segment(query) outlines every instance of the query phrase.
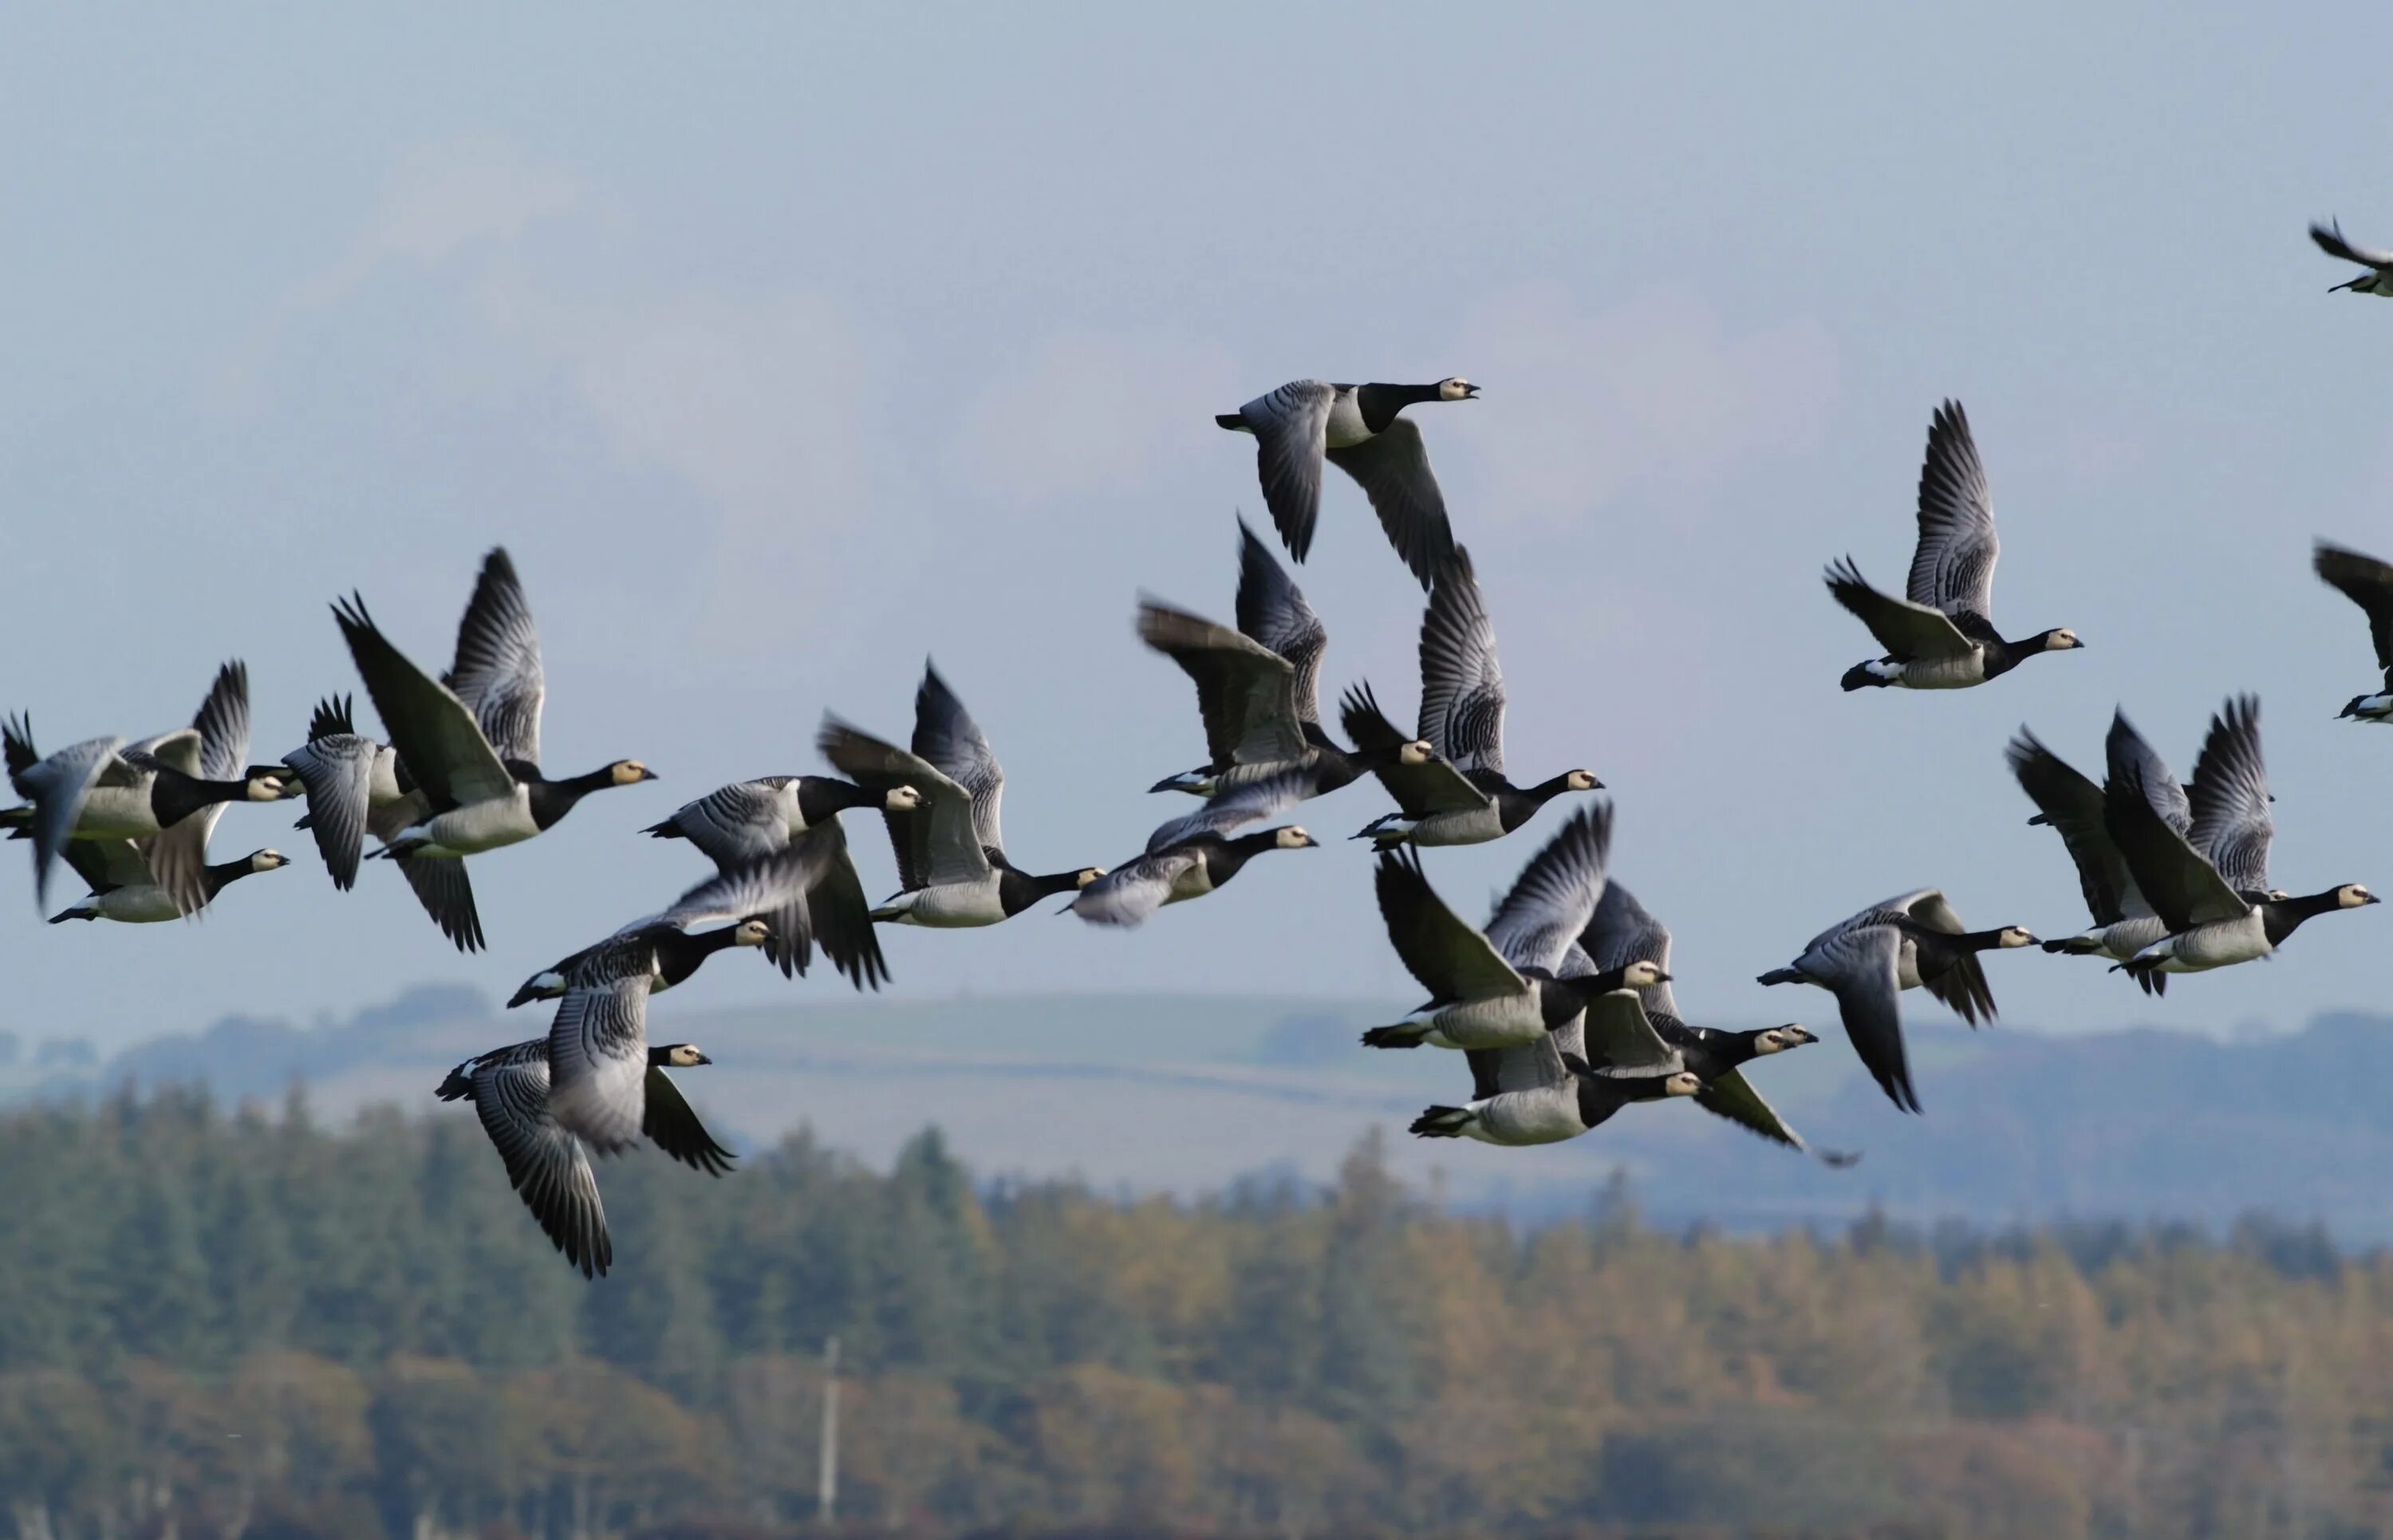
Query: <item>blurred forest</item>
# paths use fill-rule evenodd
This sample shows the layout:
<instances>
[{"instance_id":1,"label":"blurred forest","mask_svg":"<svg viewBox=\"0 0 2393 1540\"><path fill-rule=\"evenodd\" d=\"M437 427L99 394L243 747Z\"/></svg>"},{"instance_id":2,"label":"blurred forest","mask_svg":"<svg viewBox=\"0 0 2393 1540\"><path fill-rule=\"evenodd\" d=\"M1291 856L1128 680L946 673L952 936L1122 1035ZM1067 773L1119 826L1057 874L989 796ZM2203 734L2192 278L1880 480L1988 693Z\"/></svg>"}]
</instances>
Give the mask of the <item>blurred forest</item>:
<instances>
[{"instance_id":1,"label":"blurred forest","mask_svg":"<svg viewBox=\"0 0 2393 1540\"><path fill-rule=\"evenodd\" d=\"M1197 1205L1125 1198L1067 1185L982 1185L927 1131L883 1175L797 1137L715 1181L646 1155L601 1170L621 1262L595 1286L571 1274L519 1208L473 1118L374 1113L337 1133L314 1125L297 1096L274 1116L172 1090L0 1117L0 1518L23 1540L171 1536L766 1536L814 1533L824 1341L842 1340L840 1533L1040 1535L2363 1535L2393 1529L2393 1259L2343 1255L2318 1230L2250 1220L2227 1237L2125 1225L1919 1234L1871 1220L1840 1234L1742 1238L1648 1228L1621 1187L1592 1195L1582 1219L1527 1230L1453 1212L1392 1181L1367 1142L1327 1191L1258 1181Z\"/></svg>"}]
</instances>

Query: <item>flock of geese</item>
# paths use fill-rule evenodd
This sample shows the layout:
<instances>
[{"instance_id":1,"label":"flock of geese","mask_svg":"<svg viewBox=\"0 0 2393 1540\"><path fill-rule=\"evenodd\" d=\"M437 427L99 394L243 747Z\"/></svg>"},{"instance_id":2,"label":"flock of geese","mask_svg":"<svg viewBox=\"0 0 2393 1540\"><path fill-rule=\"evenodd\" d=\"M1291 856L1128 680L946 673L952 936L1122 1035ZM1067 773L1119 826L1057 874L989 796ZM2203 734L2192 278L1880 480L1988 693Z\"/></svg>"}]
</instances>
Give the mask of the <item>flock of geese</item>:
<instances>
[{"instance_id":1,"label":"flock of geese","mask_svg":"<svg viewBox=\"0 0 2393 1540\"><path fill-rule=\"evenodd\" d=\"M1799 1024L1735 1032L1690 1024L1672 996L1671 933L1607 870L1613 806L1589 802L1564 816L1482 926L1463 919L1430 883L1419 852L1511 836L1553 801L1602 789L1585 767L1520 785L1504 763L1505 691L1491 620L1467 550L1458 545L1411 407L1475 399L1477 387L1454 377L1421 385L1291 382L1216 420L1255 438L1262 494L1284 545L1299 563L1310 549L1329 463L1359 484L1396 552L1425 589L1416 730L1399 730L1364 682L1338 700L1343 743L1322 724L1318 689L1327 630L1265 542L1242 521L1234 627L1148 597L1138 607L1136 634L1194 683L1208 758L1151 788L1197 799L1121 865L1027 871L1008 855L999 821L1005 776L987 737L943 676L926 665L905 747L827 713L815 746L838 776L782 775L733 783L687 803L645 832L687 842L715 869L673 901L528 977L507 1003L556 1002L547 1033L467 1059L436 1094L472 1103L517 1193L558 1249L586 1276L605 1273L613 1253L591 1158L647 1142L710 1175L732 1166L667 1072L712 1063L694 1044L648 1042L646 1004L723 950L754 947L786 975L805 972L817 949L860 990L890 977L877 926L988 927L1054 897L1089 924L1127 928L1226 886L1259 855L1317 845L1285 812L1369 777L1394 804L1354 834L1376 851L1376 895L1392 946L1429 997L1411 1015L1363 1034L1366 1048L1459 1050L1471 1076L1470 1099L1424 1110L1413 1133L1519 1146L1576 1138L1635 1103L1680 1097L1798 1152L1810 1148L1746 1077L1749 1064L1819 1040ZM550 831L587 796L656 778L635 759L558 778L541 768L543 662L531 611L512 559L496 548L483 561L446 672L430 673L386 636L356 594L333 611L386 737L360 734L350 697L322 699L303 743L271 763L253 763L247 670L226 662L190 726L137 740L97 736L43 757L22 714L0 725L0 750L22 805L0 811L0 827L31 843L40 907L62 860L89 888L49 920L157 923L205 910L235 881L291 864L272 848L211 864L208 844L228 805L305 798L307 828L334 887L350 890L369 857L388 863L461 951L486 946L468 862ZM2228 701L2183 784L2121 713L2111 724L2099 783L2022 729L2007 748L2009 767L2075 866L2091 926L2043 950L2106 959L2156 995L2171 977L2268 957L2310 917L2378 902L2358 882L2295 896L2270 883L2272 825L2256 699ZM1961 406L1934 412L1918 490L1916 548L1901 598L1872 586L1849 556L1826 568L1826 587L1883 649L1841 676L1845 690L1973 688L2081 641L2066 627L2007 639L1993 621L1992 583L1999 546L1984 468ZM1921 987L1974 1025L1995 1013L1981 956L2040 944L2020 926L1970 931L1938 888L1878 902L1824 930L1761 984L1808 984L1833 994L1855 1052L1898 1108L1917 1113L1901 1020L1901 992ZM2315 571L2366 611L2385 688L2351 699L2344 717L2393 723L2393 565L2321 542ZM878 812L893 846L901 891L873 905L849 855L841 814ZM2311 228L2320 246L2369 270L2337 288L2393 296L2393 254L2352 248L2333 226Z\"/></svg>"}]
</instances>

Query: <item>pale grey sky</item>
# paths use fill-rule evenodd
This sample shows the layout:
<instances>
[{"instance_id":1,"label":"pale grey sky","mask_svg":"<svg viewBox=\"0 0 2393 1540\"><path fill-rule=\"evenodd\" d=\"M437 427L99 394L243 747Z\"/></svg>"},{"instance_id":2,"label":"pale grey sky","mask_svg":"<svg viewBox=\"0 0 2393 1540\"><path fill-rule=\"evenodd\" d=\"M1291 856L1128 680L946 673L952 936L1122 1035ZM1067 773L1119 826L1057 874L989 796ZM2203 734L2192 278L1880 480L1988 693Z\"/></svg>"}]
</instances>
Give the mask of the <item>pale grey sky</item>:
<instances>
[{"instance_id":1,"label":"pale grey sky","mask_svg":"<svg viewBox=\"0 0 2393 1540\"><path fill-rule=\"evenodd\" d=\"M221 657L250 660L264 756L296 743L318 694L356 685L324 605L354 585L419 659L443 658L482 549L514 549L546 638L553 771L641 756L665 778L592 801L550 837L475 862L491 951L460 959L383 871L339 896L285 810L231 810L218 852L274 842L303 864L240 888L201 926L41 926L19 869L0 949L16 987L0 1026L120 1041L241 1009L308 1018L441 978L494 991L702 876L692 854L634 831L728 777L804 769L825 706L897 735L924 653L935 654L1007 761L1009 845L1034 868L1124 859L1173 807L1140 789L1202 754L1189 690L1129 633L1139 588L1228 618L1236 510L1262 516L1249 449L1210 417L1289 377L1478 380L1483 401L1419 412L1460 535L1479 559L1512 695L1509 758L1524 779L1587 763L1617 793L1616 871L1679 933L1681 1000L1709 1019L1834 1018L1828 1000L1754 985L1822 925L1886 893L1939 882L1969 921L2062 933L2084 922L2072 871L2000 763L2021 720L2086 768L2119 701L2183 770L2224 693L2264 692L2283 886L2393 881L2393 735L2329 720L2373 675L2360 618L2306 570L2313 532L2393 554L2393 447L2382 401L2393 307L2323 292L2346 273L2308 245L2305 220L2338 213L2355 239L2393 243L2383 8L2013 7L1962 19L1903 7L1240 7L1176 9L419 9L405 28L326 10L18 14L0 46L1 695L52 744L186 720ZM1107 985L1409 995L1371 907L1367 857L1342 839L1385 805L1365 786L1300 814L1330 848L1258 865L1230 892L1123 936L1038 916L981 934L888 934L899 989L937 994ZM2068 623L2089 647L1955 697L1841 696L1837 676L1871 648L1817 581L1837 554L1898 585L1928 414L1949 393L1969 407L2003 520L1997 618L2015 633ZM2142 1020L2211 1029L2377 1001L2387 910L2308 928L2276 962L2182 983L2161 1003L2074 959L2007 956L1989 968L2007 1022L2071 1028ZM1350 484L1333 476L1305 589L1332 629L1327 684L1365 677L1408 713L1419 596ZM1474 911L1558 819L1521 838L1431 858L1433 879ZM700 985L715 1000L791 998L761 966L721 966ZM870 823L856 828L876 895L895 880Z\"/></svg>"}]
</instances>

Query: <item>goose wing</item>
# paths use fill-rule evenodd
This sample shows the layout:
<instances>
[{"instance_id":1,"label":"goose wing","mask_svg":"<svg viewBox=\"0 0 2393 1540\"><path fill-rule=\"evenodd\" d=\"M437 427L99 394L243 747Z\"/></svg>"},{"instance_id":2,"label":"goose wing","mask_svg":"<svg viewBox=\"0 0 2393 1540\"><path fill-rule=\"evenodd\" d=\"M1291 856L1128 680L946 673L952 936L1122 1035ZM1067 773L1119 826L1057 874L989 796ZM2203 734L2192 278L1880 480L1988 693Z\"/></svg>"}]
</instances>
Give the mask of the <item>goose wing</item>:
<instances>
[{"instance_id":1,"label":"goose wing","mask_svg":"<svg viewBox=\"0 0 2393 1540\"><path fill-rule=\"evenodd\" d=\"M1932 418L1917 493L1918 539L1905 593L1909 602L1956 616L1967 614L1991 620L1991 586L2000 547L1986 477L1964 410L1958 402L1947 399Z\"/></svg>"},{"instance_id":2,"label":"goose wing","mask_svg":"<svg viewBox=\"0 0 2393 1540\"><path fill-rule=\"evenodd\" d=\"M2324 226L2313 223L2309 230L2312 240L2323 251L2332 256L2378 269L2393 268L2393 253L2357 246L2348 241L2340 231L2338 220Z\"/></svg>"},{"instance_id":3,"label":"goose wing","mask_svg":"<svg viewBox=\"0 0 2393 1540\"><path fill-rule=\"evenodd\" d=\"M1380 854L1375 881L1379 904L1392 944L1406 968L1441 1003L1516 994L1526 988L1525 980L1484 935L1457 916L1428 883L1416 854L1406 847Z\"/></svg>"},{"instance_id":4,"label":"goose wing","mask_svg":"<svg viewBox=\"0 0 2393 1540\"><path fill-rule=\"evenodd\" d=\"M2189 839L2194 849L2204 855L2230 887L2245 894L2269 891L2269 861L2273 836L2273 820L2259 728L2259 701L2249 694L2229 700L2221 713L2216 714L2196 762L2190 796L2193 816Z\"/></svg>"},{"instance_id":5,"label":"goose wing","mask_svg":"<svg viewBox=\"0 0 2393 1540\"><path fill-rule=\"evenodd\" d=\"M1200 857L1195 849L1183 848L1149 853L1107 872L1079 890L1067 908L1091 923L1134 929L1168 902L1175 883Z\"/></svg>"},{"instance_id":6,"label":"goose wing","mask_svg":"<svg viewBox=\"0 0 2393 1540\"><path fill-rule=\"evenodd\" d=\"M1589 959L1589 972L1610 972L1641 961L1650 962L1666 974L1670 972L1671 934L1622 884L1608 878L1592 915L1577 943ZM1639 992L1647 1010L1675 1019L1682 1019L1667 979Z\"/></svg>"},{"instance_id":7,"label":"goose wing","mask_svg":"<svg viewBox=\"0 0 2393 1540\"><path fill-rule=\"evenodd\" d=\"M650 832L676 832L720 868L728 868L772 853L788 843L788 823L782 809L781 793L792 777L776 777L727 784L685 804Z\"/></svg>"},{"instance_id":8,"label":"goose wing","mask_svg":"<svg viewBox=\"0 0 2393 1540\"><path fill-rule=\"evenodd\" d=\"M824 825L826 842L832 853L824 871L806 894L805 908L815 938L837 971L859 988L877 988L891 976L870 915L871 907L849 850L843 826L835 818Z\"/></svg>"},{"instance_id":9,"label":"goose wing","mask_svg":"<svg viewBox=\"0 0 2393 1540\"><path fill-rule=\"evenodd\" d=\"M1502 737L1506 700L1494 633L1467 550L1457 546L1451 561L1436 575L1419 634L1419 652L1422 686L1419 734L1460 772L1503 772Z\"/></svg>"},{"instance_id":10,"label":"goose wing","mask_svg":"<svg viewBox=\"0 0 2393 1540\"><path fill-rule=\"evenodd\" d=\"M1965 657L1978 646L1957 629L1951 616L1935 607L1895 598L1870 586L1849 556L1829 565L1824 578L1835 600L1861 620L1890 656L1904 659Z\"/></svg>"},{"instance_id":11,"label":"goose wing","mask_svg":"<svg viewBox=\"0 0 2393 1540\"><path fill-rule=\"evenodd\" d=\"M1582 1030L1585 1060L1600 1073L1616 1077L1643 1077L1674 1074L1684 1068L1683 1055L1662 1038L1649 1020L1636 989L1620 989L1597 996L1588 1004Z\"/></svg>"},{"instance_id":12,"label":"goose wing","mask_svg":"<svg viewBox=\"0 0 2393 1540\"><path fill-rule=\"evenodd\" d=\"M1349 475L1365 491L1391 543L1425 588L1430 587L1456 549L1441 491L1430 465L1422 435L1412 421L1399 416L1384 430L1357 445L1325 449L1325 457Z\"/></svg>"},{"instance_id":13,"label":"goose wing","mask_svg":"<svg viewBox=\"0 0 2393 1540\"><path fill-rule=\"evenodd\" d=\"M118 751L124 741L111 736L84 740L15 772L12 777L16 789L35 805L30 829L33 843L37 907L46 909L46 887L51 868L70 840L89 792L112 767L124 768ZM30 737L22 720L18 724L19 742Z\"/></svg>"},{"instance_id":14,"label":"goose wing","mask_svg":"<svg viewBox=\"0 0 2393 1540\"><path fill-rule=\"evenodd\" d=\"M2155 811L2140 782L2138 767L2131 763L2113 766L2105 788L2105 827L2125 860L2139 890L2170 932L2180 932L2197 924L2240 917L2250 907L2215 866Z\"/></svg>"},{"instance_id":15,"label":"goose wing","mask_svg":"<svg viewBox=\"0 0 2393 1540\"><path fill-rule=\"evenodd\" d=\"M2007 759L2020 787L2040 810L2040 817L2060 834L2078 873L2084 900L2095 923L2108 926L2132 914L2149 912L2125 860L2105 827L2103 789L2055 755L2023 726L2007 748Z\"/></svg>"},{"instance_id":16,"label":"goose wing","mask_svg":"<svg viewBox=\"0 0 2393 1540\"><path fill-rule=\"evenodd\" d=\"M1231 836L1257 826L1309 797L1315 783L1309 766L1295 766L1228 788L1210 798L1196 812L1169 820L1153 830L1145 849L1154 855L1204 835Z\"/></svg>"},{"instance_id":17,"label":"goose wing","mask_svg":"<svg viewBox=\"0 0 2393 1540\"><path fill-rule=\"evenodd\" d=\"M1310 749L1298 711L1296 666L1257 639L1147 598L1142 601L1137 620L1137 633L1148 646L1172 659L1196 685L1212 765L1282 763L1308 755Z\"/></svg>"},{"instance_id":18,"label":"goose wing","mask_svg":"<svg viewBox=\"0 0 2393 1540\"><path fill-rule=\"evenodd\" d=\"M987 737L943 678L928 663L916 698L916 723L912 743L913 752L970 792L973 826L979 846L1002 852L1000 814L1004 775Z\"/></svg>"},{"instance_id":19,"label":"goose wing","mask_svg":"<svg viewBox=\"0 0 2393 1540\"><path fill-rule=\"evenodd\" d=\"M2165 761L2125 717L2123 710L2114 710L2114 719L2106 742L2106 765L2134 764L2155 811L2177 832L2188 833L2192 824L2192 810L2188 793Z\"/></svg>"},{"instance_id":20,"label":"goose wing","mask_svg":"<svg viewBox=\"0 0 2393 1540\"><path fill-rule=\"evenodd\" d=\"M1567 1050L1562 1032L1549 1033L1533 1043L1497 1050L1471 1050L1465 1055L1473 1077L1473 1100L1483 1100L1504 1093L1541 1090L1563 1084L1571 1077L1562 1056Z\"/></svg>"},{"instance_id":21,"label":"goose wing","mask_svg":"<svg viewBox=\"0 0 2393 1540\"><path fill-rule=\"evenodd\" d=\"M901 785L911 786L923 796L924 805L912 811L883 810L904 890L911 892L931 884L979 881L992 869L975 827L973 793L921 756L868 735L834 715L827 714L817 739L817 749L833 766L860 784L883 790Z\"/></svg>"},{"instance_id":22,"label":"goose wing","mask_svg":"<svg viewBox=\"0 0 2393 1540\"><path fill-rule=\"evenodd\" d=\"M333 607L340 629L399 756L436 812L512 795L517 784L465 702L448 686L427 675L386 639L372 620L360 598L354 595Z\"/></svg>"},{"instance_id":23,"label":"goose wing","mask_svg":"<svg viewBox=\"0 0 2393 1540\"><path fill-rule=\"evenodd\" d=\"M2375 654L2388 689L2393 689L2393 565L2321 541L2315 545L2313 561L2316 574L2359 606L2367 616Z\"/></svg>"},{"instance_id":24,"label":"goose wing","mask_svg":"<svg viewBox=\"0 0 2393 1540\"><path fill-rule=\"evenodd\" d=\"M738 923L751 917L766 917L773 933L764 951L786 975L804 972L811 958L813 935L807 894L845 854L844 840L835 820L794 837L784 848L730 868L686 891L656 921L686 932Z\"/></svg>"},{"instance_id":25,"label":"goose wing","mask_svg":"<svg viewBox=\"0 0 2393 1540\"><path fill-rule=\"evenodd\" d=\"M1419 765L1384 758L1372 773L1408 817L1419 818L1440 812L1465 811L1487 806L1490 796L1441 755ZM1384 754L1407 741L1382 711L1367 684L1349 689L1341 700L1341 724L1359 752Z\"/></svg>"},{"instance_id":26,"label":"goose wing","mask_svg":"<svg viewBox=\"0 0 2393 1540\"><path fill-rule=\"evenodd\" d=\"M1739 1069L1733 1068L1705 1084L1695 1101L1707 1111L1736 1124L1763 1138L1808 1154L1809 1145L1747 1081Z\"/></svg>"},{"instance_id":27,"label":"goose wing","mask_svg":"<svg viewBox=\"0 0 2393 1540\"><path fill-rule=\"evenodd\" d=\"M121 839L101 840L69 840L62 853L63 858L96 895L122 888L145 885L154 881L150 868L134 842Z\"/></svg>"},{"instance_id":28,"label":"goose wing","mask_svg":"<svg viewBox=\"0 0 2393 1540\"><path fill-rule=\"evenodd\" d=\"M1589 922L1603 889L1611 828L1611 807L1608 803L1581 807L1528 863L1502 900L1485 929L1485 940L1513 967L1551 972L1563 964L1566 953Z\"/></svg>"},{"instance_id":29,"label":"goose wing","mask_svg":"<svg viewBox=\"0 0 2393 1540\"><path fill-rule=\"evenodd\" d=\"M454 662L444 681L472 713L482 734L503 761L538 766L540 727L544 697L544 673L537 630L512 560L503 547L494 547L486 556L459 628Z\"/></svg>"},{"instance_id":30,"label":"goose wing","mask_svg":"<svg viewBox=\"0 0 2393 1540\"><path fill-rule=\"evenodd\" d=\"M671 1076L660 1066L651 1064L645 1077L643 1134L669 1157L713 1176L721 1177L732 1168L735 1156L711 1136Z\"/></svg>"},{"instance_id":31,"label":"goose wing","mask_svg":"<svg viewBox=\"0 0 2393 1540\"><path fill-rule=\"evenodd\" d=\"M654 969L653 946L636 936L617 939L590 949L574 967L546 1041L551 1076L550 1109L558 1123L603 1154L618 1153L637 1139L645 1118L645 1080L647 1063L645 1013Z\"/></svg>"},{"instance_id":32,"label":"goose wing","mask_svg":"<svg viewBox=\"0 0 2393 1540\"><path fill-rule=\"evenodd\" d=\"M481 951L486 944L465 862L458 859L431 858L399 860L399 870L425 913L460 951Z\"/></svg>"},{"instance_id":33,"label":"goose wing","mask_svg":"<svg viewBox=\"0 0 2393 1540\"><path fill-rule=\"evenodd\" d=\"M1995 1007L1980 957L1972 951L1960 954L1943 972L1931 975L1921 968L1921 986L1934 998L1956 1013L1972 1027L1995 1015ZM1894 916L1898 932L1909 926L1955 936L1966 933L1967 928L1940 889L1926 889L1886 901L1876 912Z\"/></svg>"},{"instance_id":34,"label":"goose wing","mask_svg":"<svg viewBox=\"0 0 2393 1540\"><path fill-rule=\"evenodd\" d=\"M190 763L187 773L210 780L228 781L242 777L247 764L251 734L251 709L246 664L236 659L222 665L196 715L190 735L175 735L177 741L189 737ZM142 852L156 881L186 917L205 907L209 900L205 873L207 844L226 804L212 802L144 842Z\"/></svg>"},{"instance_id":35,"label":"goose wing","mask_svg":"<svg viewBox=\"0 0 2393 1540\"><path fill-rule=\"evenodd\" d=\"M474 1105L484 1131L500 1155L515 1190L556 1247L585 1276L603 1275L611 1264L611 1241L587 1150L580 1140L558 1124L550 1112L550 1070L545 1039L535 1039L470 1062Z\"/></svg>"},{"instance_id":36,"label":"goose wing","mask_svg":"<svg viewBox=\"0 0 2393 1540\"><path fill-rule=\"evenodd\" d=\"M1900 933L1890 925L1870 925L1838 932L1806 954L1808 971L1826 984L1838 1001L1840 1015L1855 1051L1897 1108L1916 1114L1920 1109L1910 1077L1899 1009Z\"/></svg>"},{"instance_id":37,"label":"goose wing","mask_svg":"<svg viewBox=\"0 0 2393 1540\"><path fill-rule=\"evenodd\" d=\"M1240 577L1236 598L1236 615L1238 630L1287 660L1295 672L1292 697L1295 711L1301 723L1318 723L1318 675L1328 635L1325 626L1295 583L1244 519L1240 517Z\"/></svg>"},{"instance_id":38,"label":"goose wing","mask_svg":"<svg viewBox=\"0 0 2393 1540\"><path fill-rule=\"evenodd\" d=\"M1257 437L1258 475L1265 502L1287 548L1298 563L1306 560L1317 520L1328 420L1337 393L1334 385L1316 380L1293 381L1243 405L1233 426L1241 424Z\"/></svg>"},{"instance_id":39,"label":"goose wing","mask_svg":"<svg viewBox=\"0 0 2393 1540\"><path fill-rule=\"evenodd\" d=\"M373 771L380 746L349 731L316 737L281 760L299 779L306 792L308 827L337 889L352 889L358 873L370 814Z\"/></svg>"}]
</instances>

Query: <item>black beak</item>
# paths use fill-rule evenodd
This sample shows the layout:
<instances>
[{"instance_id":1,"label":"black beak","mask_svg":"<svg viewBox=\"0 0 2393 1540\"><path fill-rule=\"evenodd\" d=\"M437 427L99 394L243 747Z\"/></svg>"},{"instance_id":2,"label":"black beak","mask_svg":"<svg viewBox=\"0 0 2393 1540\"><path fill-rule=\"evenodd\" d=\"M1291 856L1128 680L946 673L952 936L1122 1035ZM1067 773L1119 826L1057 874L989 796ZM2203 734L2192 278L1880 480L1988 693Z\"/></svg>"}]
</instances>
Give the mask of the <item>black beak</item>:
<instances>
[{"instance_id":1,"label":"black beak","mask_svg":"<svg viewBox=\"0 0 2393 1540\"><path fill-rule=\"evenodd\" d=\"M643 781L652 781L659 778L657 773L644 767L641 772L639 779Z\"/></svg>"}]
</instances>

